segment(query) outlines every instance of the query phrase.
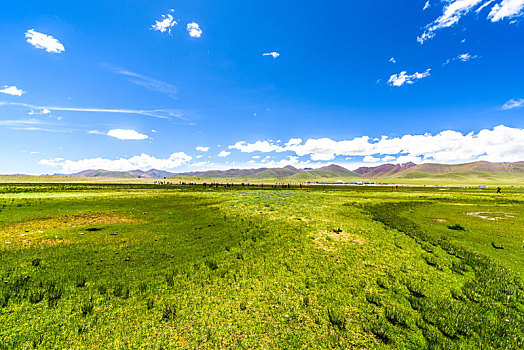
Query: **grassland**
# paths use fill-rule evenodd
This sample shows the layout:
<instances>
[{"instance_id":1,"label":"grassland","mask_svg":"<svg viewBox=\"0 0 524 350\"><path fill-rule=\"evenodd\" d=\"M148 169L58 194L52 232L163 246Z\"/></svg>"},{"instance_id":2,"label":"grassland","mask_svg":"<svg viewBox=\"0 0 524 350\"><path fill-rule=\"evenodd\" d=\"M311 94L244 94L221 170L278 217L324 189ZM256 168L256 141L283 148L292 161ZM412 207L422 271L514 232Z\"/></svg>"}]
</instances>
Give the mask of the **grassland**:
<instances>
[{"instance_id":1,"label":"grassland","mask_svg":"<svg viewBox=\"0 0 524 350\"><path fill-rule=\"evenodd\" d=\"M492 190L456 188L444 192L436 188L409 187L396 192L386 187L325 187L281 189L155 186L144 184L62 184L0 184L0 349L49 348L155 349L168 348L341 348L454 349L504 348L515 349L524 348L524 191L513 188L504 189L503 195L495 195Z\"/></svg>"}]
</instances>

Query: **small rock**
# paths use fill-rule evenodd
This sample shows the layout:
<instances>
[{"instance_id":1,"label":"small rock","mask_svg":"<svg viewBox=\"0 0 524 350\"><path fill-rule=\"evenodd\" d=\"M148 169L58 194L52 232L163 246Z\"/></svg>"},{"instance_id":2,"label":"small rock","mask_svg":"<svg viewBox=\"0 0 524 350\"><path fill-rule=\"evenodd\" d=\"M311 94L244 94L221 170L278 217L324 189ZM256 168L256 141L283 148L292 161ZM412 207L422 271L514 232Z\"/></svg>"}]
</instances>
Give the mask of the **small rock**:
<instances>
[{"instance_id":1,"label":"small rock","mask_svg":"<svg viewBox=\"0 0 524 350\"><path fill-rule=\"evenodd\" d=\"M119 234L115 232L111 232L113 233L110 233L110 235L117 235Z\"/></svg>"},{"instance_id":2,"label":"small rock","mask_svg":"<svg viewBox=\"0 0 524 350\"><path fill-rule=\"evenodd\" d=\"M130 258L128 257L126 258L124 258L123 261L130 261Z\"/></svg>"}]
</instances>

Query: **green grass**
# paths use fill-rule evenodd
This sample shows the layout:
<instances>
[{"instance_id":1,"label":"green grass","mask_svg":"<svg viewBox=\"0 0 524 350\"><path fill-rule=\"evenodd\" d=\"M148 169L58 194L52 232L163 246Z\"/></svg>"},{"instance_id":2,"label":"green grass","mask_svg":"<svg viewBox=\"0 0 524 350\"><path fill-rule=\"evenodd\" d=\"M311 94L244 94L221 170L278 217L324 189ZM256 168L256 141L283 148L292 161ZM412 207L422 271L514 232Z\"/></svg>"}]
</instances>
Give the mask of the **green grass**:
<instances>
[{"instance_id":1,"label":"green grass","mask_svg":"<svg viewBox=\"0 0 524 350\"><path fill-rule=\"evenodd\" d=\"M0 186L0 349L49 348L250 348L395 348L403 349L440 348L524 348L523 231L523 191L512 188L499 197L487 190L458 188L443 192L433 188L403 188L398 193L389 188L337 187L322 186L304 189L232 188L174 187L122 184L6 184ZM465 230L449 229L456 224Z\"/></svg>"}]
</instances>

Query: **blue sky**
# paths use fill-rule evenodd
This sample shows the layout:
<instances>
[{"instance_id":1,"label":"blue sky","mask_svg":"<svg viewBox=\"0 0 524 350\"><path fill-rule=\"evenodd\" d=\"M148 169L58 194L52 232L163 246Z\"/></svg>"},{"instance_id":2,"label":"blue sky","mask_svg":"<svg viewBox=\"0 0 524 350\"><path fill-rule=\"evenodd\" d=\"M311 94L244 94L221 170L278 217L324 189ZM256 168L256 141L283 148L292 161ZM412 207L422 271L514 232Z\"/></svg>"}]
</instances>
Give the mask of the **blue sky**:
<instances>
[{"instance_id":1,"label":"blue sky","mask_svg":"<svg viewBox=\"0 0 524 350\"><path fill-rule=\"evenodd\" d=\"M0 3L0 143L0 173L38 173L73 172L90 168L121 170L156 168L177 171L293 165L300 167L317 167L333 162L351 168L388 162L426 162L457 163L476 160L505 161L524 161L524 0L336 1L183 1L93 0L88 2L20 0Z\"/></svg>"}]
</instances>

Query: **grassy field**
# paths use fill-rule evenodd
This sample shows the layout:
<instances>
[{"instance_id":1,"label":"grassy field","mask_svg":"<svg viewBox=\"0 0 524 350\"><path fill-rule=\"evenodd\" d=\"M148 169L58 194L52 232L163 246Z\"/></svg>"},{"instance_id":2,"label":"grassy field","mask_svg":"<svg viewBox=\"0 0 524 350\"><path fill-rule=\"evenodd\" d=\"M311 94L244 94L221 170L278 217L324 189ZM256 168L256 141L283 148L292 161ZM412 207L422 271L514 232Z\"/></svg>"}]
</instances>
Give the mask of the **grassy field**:
<instances>
[{"instance_id":1,"label":"grassy field","mask_svg":"<svg viewBox=\"0 0 524 350\"><path fill-rule=\"evenodd\" d=\"M256 348L284 348L513 349L524 348L524 190L508 187L501 196L491 190L456 188L444 191L437 188L409 187L396 192L388 187L326 187L275 189L251 187L219 188L155 186L144 184L63 184L0 184L0 349L48 348L71 349Z\"/></svg>"}]
</instances>

